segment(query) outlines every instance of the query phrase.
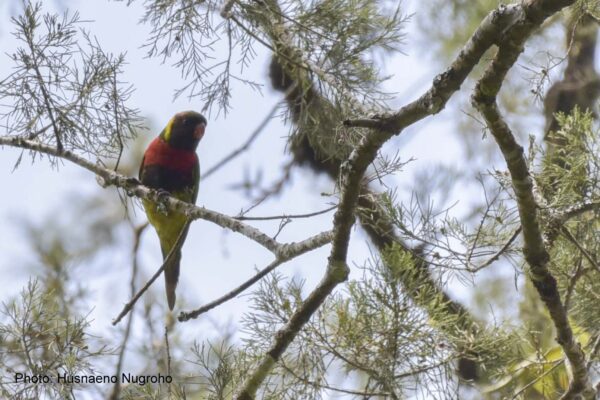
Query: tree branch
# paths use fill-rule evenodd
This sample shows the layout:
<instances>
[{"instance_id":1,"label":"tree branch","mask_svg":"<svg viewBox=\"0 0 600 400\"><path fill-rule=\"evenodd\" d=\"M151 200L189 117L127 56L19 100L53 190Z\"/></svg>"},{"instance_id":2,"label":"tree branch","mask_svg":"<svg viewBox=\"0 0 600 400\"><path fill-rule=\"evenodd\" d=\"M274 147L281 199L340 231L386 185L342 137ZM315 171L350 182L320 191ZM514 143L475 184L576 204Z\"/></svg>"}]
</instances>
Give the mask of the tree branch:
<instances>
[{"instance_id":1,"label":"tree branch","mask_svg":"<svg viewBox=\"0 0 600 400\"><path fill-rule=\"evenodd\" d=\"M516 141L514 136L498 110L496 98L508 71L516 61L522 51L525 40L548 14L549 9L565 6L573 2L563 1L530 1L524 5L526 13L522 21L516 27L506 34L497 54L477 84L473 96L473 104L483 116L507 163L516 197L524 239L524 256L530 267L530 278L549 312L557 332L557 341L561 346L571 365L573 374L568 391L563 395L562 399L570 399L580 396L585 399L595 399L595 390L591 385L585 362L585 355L575 338L568 320L567 312L561 300L556 280L548 268L550 257L544 243L533 190L533 184L522 147ZM548 9L540 8L544 3Z\"/></svg>"},{"instance_id":2,"label":"tree branch","mask_svg":"<svg viewBox=\"0 0 600 400\"><path fill-rule=\"evenodd\" d=\"M557 341L561 346L573 369L573 376L569 390L562 398L569 399L578 393L591 400L595 397L595 390L591 387L587 370L585 364L585 356L579 344L575 339L568 321L567 313L561 300L556 280L548 268L550 257L545 247L542 234L535 200L532 191L533 187L522 148L515 140L513 135L498 111L496 103L480 102L480 87L478 84L474 98L475 105L484 117L503 154L510 172L517 201L524 239L524 247L523 251L526 260L530 267L530 277L537 291L547 308L557 331Z\"/></svg>"},{"instance_id":3,"label":"tree branch","mask_svg":"<svg viewBox=\"0 0 600 400\"><path fill-rule=\"evenodd\" d=\"M320 247L330 242L332 237L333 232L327 231L298 243L287 245L286 249L283 255L278 257L266 267L260 271L251 278L230 292L211 302L206 304L199 308L190 312L181 312L178 317L178 321L182 322L194 319L206 312L234 298L274 270L282 264L297 256Z\"/></svg>"},{"instance_id":4,"label":"tree branch","mask_svg":"<svg viewBox=\"0 0 600 400\"><path fill-rule=\"evenodd\" d=\"M561 224L572 218L580 215L587 212L594 211L600 211L600 201L591 201L589 202L585 202L573 205L568 207L561 212L560 212L558 217Z\"/></svg>"}]
</instances>

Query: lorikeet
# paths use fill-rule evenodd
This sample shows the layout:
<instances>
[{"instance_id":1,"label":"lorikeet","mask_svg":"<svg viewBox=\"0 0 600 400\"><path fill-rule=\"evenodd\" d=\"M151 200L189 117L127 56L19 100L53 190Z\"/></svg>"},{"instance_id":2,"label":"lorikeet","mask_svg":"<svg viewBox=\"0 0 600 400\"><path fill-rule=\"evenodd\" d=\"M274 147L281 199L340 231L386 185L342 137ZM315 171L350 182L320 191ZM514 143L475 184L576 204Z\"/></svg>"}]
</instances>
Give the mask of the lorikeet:
<instances>
[{"instance_id":1,"label":"lorikeet","mask_svg":"<svg viewBox=\"0 0 600 400\"><path fill-rule=\"evenodd\" d=\"M207 122L204 116L196 112L187 111L176 114L168 123L157 138L152 141L145 152L139 171L139 179L145 186L167 192L180 200L194 204L198 195L200 171L198 158L195 151L199 142L204 134ZM157 209L157 204L151 201L143 200L143 205L150 223L154 226L159 238L163 259L168 255L186 224L186 218L183 214L171 212L166 213L162 210ZM164 271L167 299L170 310L174 308L176 297L175 293L180 269L181 251L179 250L173 256ZM185 240L186 230L183 234Z\"/></svg>"}]
</instances>

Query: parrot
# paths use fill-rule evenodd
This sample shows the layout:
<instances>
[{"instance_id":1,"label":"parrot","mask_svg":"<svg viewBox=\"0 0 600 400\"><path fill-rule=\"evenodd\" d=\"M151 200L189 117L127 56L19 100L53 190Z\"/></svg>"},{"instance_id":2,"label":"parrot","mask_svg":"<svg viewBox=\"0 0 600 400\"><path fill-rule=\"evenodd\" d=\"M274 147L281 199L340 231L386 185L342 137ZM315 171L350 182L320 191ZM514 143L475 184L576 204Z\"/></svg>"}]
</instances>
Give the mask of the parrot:
<instances>
[{"instance_id":1,"label":"parrot","mask_svg":"<svg viewBox=\"0 0 600 400\"><path fill-rule=\"evenodd\" d=\"M184 111L174 115L161 132L149 145L144 154L139 171L139 179L142 184L150 188L164 192L180 200L194 204L198 195L200 176L200 167L196 149L205 132L207 121L203 115L194 111ZM166 259L181 233L183 234L182 243L187 233L186 225L187 219L185 215L177 212L169 212L159 209L158 204L152 201L143 199L142 203L150 224L154 227L159 239L163 260ZM181 251L181 245L164 269L165 285L168 305L170 310L174 308L176 297L175 291L180 271Z\"/></svg>"}]
</instances>

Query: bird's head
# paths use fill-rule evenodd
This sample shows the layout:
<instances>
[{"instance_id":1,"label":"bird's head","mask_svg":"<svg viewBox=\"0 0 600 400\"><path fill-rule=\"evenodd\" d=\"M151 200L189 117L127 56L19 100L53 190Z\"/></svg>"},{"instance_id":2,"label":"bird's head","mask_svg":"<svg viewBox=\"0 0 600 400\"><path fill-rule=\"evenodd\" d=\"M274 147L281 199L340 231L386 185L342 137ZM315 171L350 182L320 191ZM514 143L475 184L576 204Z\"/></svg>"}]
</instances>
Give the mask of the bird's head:
<instances>
[{"instance_id":1,"label":"bird's head","mask_svg":"<svg viewBox=\"0 0 600 400\"><path fill-rule=\"evenodd\" d=\"M161 133L160 137L171 146L175 148L190 150L194 151L204 134L207 123L207 121L205 117L199 113L192 111L184 111L173 116Z\"/></svg>"}]
</instances>

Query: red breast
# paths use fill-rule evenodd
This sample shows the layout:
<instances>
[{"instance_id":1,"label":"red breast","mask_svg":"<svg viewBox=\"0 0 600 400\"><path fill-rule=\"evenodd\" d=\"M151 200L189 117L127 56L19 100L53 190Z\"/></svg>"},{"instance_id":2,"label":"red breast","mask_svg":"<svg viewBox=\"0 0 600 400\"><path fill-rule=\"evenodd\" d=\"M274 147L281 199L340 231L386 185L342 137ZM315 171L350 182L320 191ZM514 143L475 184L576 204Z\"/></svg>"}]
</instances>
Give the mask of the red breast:
<instances>
[{"instance_id":1,"label":"red breast","mask_svg":"<svg viewBox=\"0 0 600 400\"><path fill-rule=\"evenodd\" d=\"M157 137L151 142L146 151L144 157L144 166L157 165L181 171L188 171L194 167L198 162L197 156L194 151L173 148L167 143L159 137Z\"/></svg>"}]
</instances>

